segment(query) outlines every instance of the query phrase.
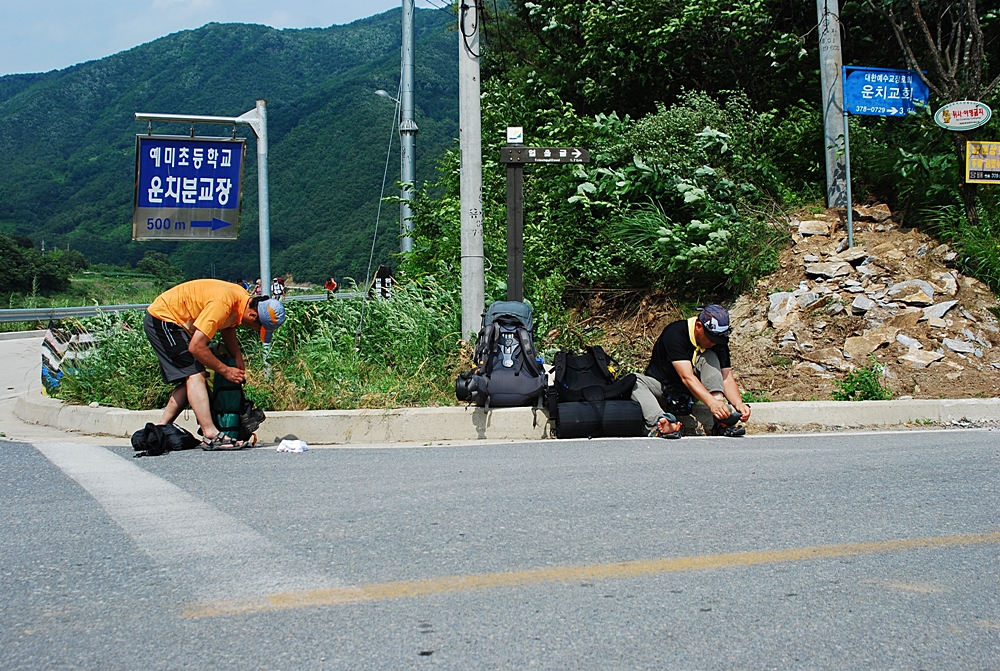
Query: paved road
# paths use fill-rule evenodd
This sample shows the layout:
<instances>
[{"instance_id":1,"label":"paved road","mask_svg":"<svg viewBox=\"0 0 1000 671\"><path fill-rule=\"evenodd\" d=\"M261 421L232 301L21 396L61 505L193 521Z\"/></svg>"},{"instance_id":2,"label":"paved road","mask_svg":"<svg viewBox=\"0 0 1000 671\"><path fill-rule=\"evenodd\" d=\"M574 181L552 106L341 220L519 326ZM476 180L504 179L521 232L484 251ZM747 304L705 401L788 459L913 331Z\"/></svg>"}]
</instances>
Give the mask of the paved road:
<instances>
[{"instance_id":1,"label":"paved road","mask_svg":"<svg viewBox=\"0 0 1000 671\"><path fill-rule=\"evenodd\" d=\"M525 669L1000 669L1000 445L997 432L979 430L725 439L595 441L399 449L317 449L303 454L187 452L133 461L125 445L0 441L0 665L5 669Z\"/></svg>"}]
</instances>

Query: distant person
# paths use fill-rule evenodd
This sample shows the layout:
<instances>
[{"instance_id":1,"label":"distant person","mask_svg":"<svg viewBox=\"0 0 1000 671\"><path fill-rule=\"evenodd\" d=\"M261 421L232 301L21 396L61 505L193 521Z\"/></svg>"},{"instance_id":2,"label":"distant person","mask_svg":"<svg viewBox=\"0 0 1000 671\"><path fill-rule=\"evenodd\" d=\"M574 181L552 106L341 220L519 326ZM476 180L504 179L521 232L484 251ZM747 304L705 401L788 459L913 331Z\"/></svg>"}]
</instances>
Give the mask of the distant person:
<instances>
[{"instance_id":1,"label":"distant person","mask_svg":"<svg viewBox=\"0 0 1000 671\"><path fill-rule=\"evenodd\" d=\"M326 280L324 286L327 292L328 300L334 292L336 293L338 285L334 277L331 277Z\"/></svg>"},{"instance_id":2,"label":"distant person","mask_svg":"<svg viewBox=\"0 0 1000 671\"><path fill-rule=\"evenodd\" d=\"M262 283L261 279L258 279L251 293L253 296L260 297L262 296Z\"/></svg>"},{"instance_id":3,"label":"distant person","mask_svg":"<svg viewBox=\"0 0 1000 671\"><path fill-rule=\"evenodd\" d=\"M172 423L189 404L193 410L207 448L216 449L237 449L243 445L219 431L212 419L206 380L206 367L237 385L245 381L245 363L234 328L239 324L260 332L261 341L269 342L273 331L286 321L283 305L277 300L251 296L232 283L213 279L201 279L182 283L159 295L147 309L144 321L144 330L158 358L164 383L175 386L158 424L165 425ZM209 344L217 332L221 333L223 342L235 361L235 367L226 366L210 349Z\"/></svg>"},{"instance_id":4,"label":"distant person","mask_svg":"<svg viewBox=\"0 0 1000 671\"><path fill-rule=\"evenodd\" d=\"M745 435L745 428L737 426L738 422L746 422L751 415L750 406L743 402L731 366L729 347L730 324L728 311L720 305L708 305L695 317L674 322L665 327L654 345L650 362L644 374L638 374L631 398L641 404L647 430L653 435L680 437L679 430L675 428L676 416L690 415L694 401L705 403L715 420L710 433L717 436L737 437Z\"/></svg>"},{"instance_id":5,"label":"distant person","mask_svg":"<svg viewBox=\"0 0 1000 671\"><path fill-rule=\"evenodd\" d=\"M373 297L377 296L386 299L391 298L392 288L395 279L390 267L386 265L380 265L378 268L369 291L369 295Z\"/></svg>"},{"instance_id":6,"label":"distant person","mask_svg":"<svg viewBox=\"0 0 1000 671\"><path fill-rule=\"evenodd\" d=\"M271 293L271 297L280 301L284 301L285 291L284 280L280 277L274 277L270 289Z\"/></svg>"}]
</instances>

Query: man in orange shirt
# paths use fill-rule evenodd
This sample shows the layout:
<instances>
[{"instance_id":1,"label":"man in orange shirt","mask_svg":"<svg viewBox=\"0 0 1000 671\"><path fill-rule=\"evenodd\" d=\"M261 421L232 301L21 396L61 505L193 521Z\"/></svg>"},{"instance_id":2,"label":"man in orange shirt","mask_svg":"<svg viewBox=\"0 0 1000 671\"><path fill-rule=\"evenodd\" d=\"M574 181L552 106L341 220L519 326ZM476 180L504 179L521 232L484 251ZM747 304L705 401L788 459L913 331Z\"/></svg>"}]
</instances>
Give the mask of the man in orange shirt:
<instances>
[{"instance_id":1,"label":"man in orange shirt","mask_svg":"<svg viewBox=\"0 0 1000 671\"><path fill-rule=\"evenodd\" d=\"M148 307L144 322L144 330L159 360L164 381L176 386L159 421L160 426L172 423L188 405L193 409L207 446L213 449L235 449L243 446L218 431L212 419L206 381L206 367L237 385L245 381L245 362L236 337L235 328L238 324L260 331L262 341L269 342L273 331L285 321L284 307L279 301L266 297L250 296L238 285L214 279L201 279L183 283L164 292ZM235 367L227 366L212 353L208 345L217 332L221 332L223 341L235 360Z\"/></svg>"}]
</instances>

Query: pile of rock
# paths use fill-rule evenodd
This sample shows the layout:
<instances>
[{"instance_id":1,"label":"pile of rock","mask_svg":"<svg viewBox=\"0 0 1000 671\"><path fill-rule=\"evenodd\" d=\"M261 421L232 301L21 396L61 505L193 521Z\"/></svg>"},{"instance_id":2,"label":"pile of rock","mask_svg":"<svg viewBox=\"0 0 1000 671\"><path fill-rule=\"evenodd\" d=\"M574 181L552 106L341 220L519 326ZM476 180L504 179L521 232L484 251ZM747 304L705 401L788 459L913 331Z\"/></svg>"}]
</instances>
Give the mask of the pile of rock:
<instances>
[{"instance_id":1,"label":"pile of rock","mask_svg":"<svg viewBox=\"0 0 1000 671\"><path fill-rule=\"evenodd\" d=\"M913 370L944 366L953 380L970 366L982 370L984 366L1000 369L1000 342L996 315L989 310L998 304L989 289L975 279L964 277L954 269L955 251L914 230L903 233L891 220L891 212L885 205L854 209L861 222L855 237L855 246L848 249L846 237L839 236L840 220L833 211L797 223L793 234L794 246L782 254L783 270L761 284L767 301L742 297L733 308L736 342L768 338L781 356L795 362L794 369L829 379L839 377L856 367L868 365L869 355L878 350L881 360L892 354L896 365Z\"/></svg>"}]
</instances>

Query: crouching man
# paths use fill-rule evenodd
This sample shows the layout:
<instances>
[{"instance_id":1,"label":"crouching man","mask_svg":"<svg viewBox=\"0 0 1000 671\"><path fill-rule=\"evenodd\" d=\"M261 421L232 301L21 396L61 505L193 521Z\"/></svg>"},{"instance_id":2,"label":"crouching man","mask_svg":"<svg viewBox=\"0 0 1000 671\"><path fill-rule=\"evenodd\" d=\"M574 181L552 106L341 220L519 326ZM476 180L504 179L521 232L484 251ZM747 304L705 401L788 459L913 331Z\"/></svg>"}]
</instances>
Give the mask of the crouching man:
<instances>
[{"instance_id":1,"label":"crouching man","mask_svg":"<svg viewBox=\"0 0 1000 671\"><path fill-rule=\"evenodd\" d=\"M260 332L261 341L269 342L273 331L285 321L284 306L278 301L267 297L251 296L237 284L211 279L199 279L180 284L159 295L148 308L144 321L144 330L159 360L163 380L169 385L176 386L158 423L163 426L172 423L188 405L193 409L205 443L213 449L234 449L242 446L219 431L212 418L206 379L209 368L233 383L242 384L245 379L245 362L236 337L235 327L240 324ZM228 366L218 359L208 347L216 332L220 332L226 347L235 360L235 367Z\"/></svg>"},{"instance_id":2,"label":"crouching man","mask_svg":"<svg viewBox=\"0 0 1000 671\"><path fill-rule=\"evenodd\" d=\"M654 345L650 362L644 374L639 374L631 397L642 406L647 430L653 435L664 437L680 437L680 428L675 416L690 414L695 400L704 403L715 420L710 432L717 436L737 437L745 435L745 429L737 424L749 420L751 408L742 401L740 391L732 371L728 346L730 327L728 310L719 305L708 305L695 317L674 322L666 326Z\"/></svg>"}]
</instances>

